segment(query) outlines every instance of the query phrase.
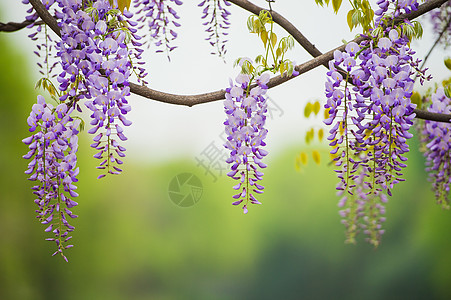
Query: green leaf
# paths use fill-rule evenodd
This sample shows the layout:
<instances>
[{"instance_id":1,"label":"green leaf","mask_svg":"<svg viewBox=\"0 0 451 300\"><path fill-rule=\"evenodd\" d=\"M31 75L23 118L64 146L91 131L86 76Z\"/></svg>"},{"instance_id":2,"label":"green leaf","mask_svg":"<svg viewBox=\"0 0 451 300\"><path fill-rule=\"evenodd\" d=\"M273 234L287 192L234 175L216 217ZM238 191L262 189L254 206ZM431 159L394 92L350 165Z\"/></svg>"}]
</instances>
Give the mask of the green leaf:
<instances>
[{"instance_id":1,"label":"green leaf","mask_svg":"<svg viewBox=\"0 0 451 300\"><path fill-rule=\"evenodd\" d=\"M411 98L411 102L415 104L416 104L418 109L421 109L421 95L417 92L416 91L412 94Z\"/></svg>"},{"instance_id":2,"label":"green leaf","mask_svg":"<svg viewBox=\"0 0 451 300\"><path fill-rule=\"evenodd\" d=\"M266 47L266 46L268 38L268 34L266 30L265 30L260 33L260 37L262 41L264 43L265 49Z\"/></svg>"},{"instance_id":3,"label":"green leaf","mask_svg":"<svg viewBox=\"0 0 451 300\"><path fill-rule=\"evenodd\" d=\"M126 6L128 11L131 3L131 0L117 0L118 8L121 12L124 12L124 9Z\"/></svg>"},{"instance_id":4,"label":"green leaf","mask_svg":"<svg viewBox=\"0 0 451 300\"><path fill-rule=\"evenodd\" d=\"M272 18L270 12L269 12L265 10L261 10L259 14L258 18L263 26L268 23L270 23L272 22Z\"/></svg>"},{"instance_id":5,"label":"green leaf","mask_svg":"<svg viewBox=\"0 0 451 300\"><path fill-rule=\"evenodd\" d=\"M287 38L288 49L293 49L295 45L295 41L293 37L290 34Z\"/></svg>"},{"instance_id":6,"label":"green leaf","mask_svg":"<svg viewBox=\"0 0 451 300\"><path fill-rule=\"evenodd\" d=\"M319 102L317 101L313 103L313 105L312 109L315 115L319 115L318 114L320 110L320 106L321 107Z\"/></svg>"},{"instance_id":7,"label":"green leaf","mask_svg":"<svg viewBox=\"0 0 451 300\"><path fill-rule=\"evenodd\" d=\"M353 23L355 28L358 24L361 24L362 16L362 15L361 11L357 10L355 10L352 16L352 25Z\"/></svg>"},{"instance_id":8,"label":"green leaf","mask_svg":"<svg viewBox=\"0 0 451 300\"><path fill-rule=\"evenodd\" d=\"M318 130L318 137L319 141L323 141L322 140L324 136L324 131L322 128Z\"/></svg>"},{"instance_id":9,"label":"green leaf","mask_svg":"<svg viewBox=\"0 0 451 300\"><path fill-rule=\"evenodd\" d=\"M420 39L422 37L423 33L423 29L421 23L417 21L413 21L412 24L414 25L415 37L415 38Z\"/></svg>"},{"instance_id":10,"label":"green leaf","mask_svg":"<svg viewBox=\"0 0 451 300\"><path fill-rule=\"evenodd\" d=\"M308 157L306 153L305 152L301 152L299 155L300 162L305 165L307 164Z\"/></svg>"},{"instance_id":11,"label":"green leaf","mask_svg":"<svg viewBox=\"0 0 451 300\"><path fill-rule=\"evenodd\" d=\"M279 70L282 77L283 77L283 75L286 69L285 63L281 63L283 64L280 64Z\"/></svg>"},{"instance_id":12,"label":"green leaf","mask_svg":"<svg viewBox=\"0 0 451 300\"><path fill-rule=\"evenodd\" d=\"M312 104L309 102L308 102L305 107L304 110L304 115L307 119L309 117L312 112L313 108Z\"/></svg>"},{"instance_id":13,"label":"green leaf","mask_svg":"<svg viewBox=\"0 0 451 300\"><path fill-rule=\"evenodd\" d=\"M292 62L290 61L288 61L286 62L288 66L287 70L288 74L288 77L292 76L292 75L294 71L294 67Z\"/></svg>"},{"instance_id":14,"label":"green leaf","mask_svg":"<svg viewBox=\"0 0 451 300\"><path fill-rule=\"evenodd\" d=\"M258 64L264 60L264 59L263 55L258 55L255 60L256 63Z\"/></svg>"},{"instance_id":15,"label":"green leaf","mask_svg":"<svg viewBox=\"0 0 451 300\"><path fill-rule=\"evenodd\" d=\"M350 29L351 31L355 25L354 26L353 19L353 15L355 10L353 9L349 11L347 15L347 22Z\"/></svg>"},{"instance_id":16,"label":"green leaf","mask_svg":"<svg viewBox=\"0 0 451 300\"><path fill-rule=\"evenodd\" d=\"M271 32L270 39L273 49L274 48L277 42L277 37L275 33Z\"/></svg>"},{"instance_id":17,"label":"green leaf","mask_svg":"<svg viewBox=\"0 0 451 300\"><path fill-rule=\"evenodd\" d=\"M332 0L332 4L334 12L337 13L341 6L342 2L342 0Z\"/></svg>"},{"instance_id":18,"label":"green leaf","mask_svg":"<svg viewBox=\"0 0 451 300\"><path fill-rule=\"evenodd\" d=\"M282 53L286 53L287 49L288 51L288 47L287 43L286 38L282 38L279 44L279 48L281 48Z\"/></svg>"},{"instance_id":19,"label":"green leaf","mask_svg":"<svg viewBox=\"0 0 451 300\"><path fill-rule=\"evenodd\" d=\"M310 143L314 138L314 129L312 128L306 133L305 140L308 145L309 143L310 145Z\"/></svg>"},{"instance_id":20,"label":"green leaf","mask_svg":"<svg viewBox=\"0 0 451 300\"><path fill-rule=\"evenodd\" d=\"M449 86L444 87L444 91L445 95L449 98L451 98L451 85L447 85Z\"/></svg>"},{"instance_id":21,"label":"green leaf","mask_svg":"<svg viewBox=\"0 0 451 300\"><path fill-rule=\"evenodd\" d=\"M259 20L254 20L253 23L253 27L255 31L255 33L260 33L261 31L261 24Z\"/></svg>"},{"instance_id":22,"label":"green leaf","mask_svg":"<svg viewBox=\"0 0 451 300\"><path fill-rule=\"evenodd\" d=\"M35 88L36 89L37 89L41 87L42 82L44 78L39 79L36 83Z\"/></svg>"},{"instance_id":23,"label":"green leaf","mask_svg":"<svg viewBox=\"0 0 451 300\"><path fill-rule=\"evenodd\" d=\"M313 159L316 164L320 164L321 158L319 152L316 150L315 149L312 153L312 155Z\"/></svg>"},{"instance_id":24,"label":"green leaf","mask_svg":"<svg viewBox=\"0 0 451 300\"><path fill-rule=\"evenodd\" d=\"M450 71L451 69L451 57L447 58L444 60L445 67L446 66Z\"/></svg>"},{"instance_id":25,"label":"green leaf","mask_svg":"<svg viewBox=\"0 0 451 300\"><path fill-rule=\"evenodd\" d=\"M247 21L247 26L250 33L254 33L255 32L254 28L253 24L254 25L253 19L254 21L254 17L253 15L249 17Z\"/></svg>"}]
</instances>

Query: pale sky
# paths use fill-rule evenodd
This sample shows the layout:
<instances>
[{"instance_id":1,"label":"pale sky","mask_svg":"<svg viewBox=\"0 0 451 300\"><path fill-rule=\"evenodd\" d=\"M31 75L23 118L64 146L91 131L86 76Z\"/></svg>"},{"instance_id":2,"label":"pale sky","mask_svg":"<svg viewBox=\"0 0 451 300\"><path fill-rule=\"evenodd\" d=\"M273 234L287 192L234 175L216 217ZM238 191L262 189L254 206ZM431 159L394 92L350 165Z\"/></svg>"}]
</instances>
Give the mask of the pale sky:
<instances>
[{"instance_id":1,"label":"pale sky","mask_svg":"<svg viewBox=\"0 0 451 300\"><path fill-rule=\"evenodd\" d=\"M204 39L206 35L200 18L202 10L196 6L201 1L185 0L183 5L176 8L180 17L181 27L177 28L178 38L172 43L179 47L171 53L171 63L164 54L146 53L145 58L149 74L148 80L150 88L176 94L196 94L219 90L228 86L229 78L235 78L240 69L233 67L233 61L239 57L249 57L253 59L263 51L262 43L256 35L248 33L246 23L249 13L233 5L228 8L232 14L230 18L232 25L229 31L229 40L227 46L226 65L219 57L210 55L212 48ZM129 139L125 144L128 150L128 159L147 161L162 161L179 156L190 158L197 156L212 142L221 146L220 134L223 130L225 115L223 111L222 101L198 105L191 108L160 103L134 95L128 98L133 110L127 116L134 122L125 132ZM268 94L283 112L282 116L277 112L266 122L269 132L267 140L267 150L273 153L277 153L289 145L299 145L303 143L305 132L312 126L321 126L321 120L304 119L303 112L306 101L325 100L324 93L325 67L318 68L275 88L268 90ZM291 21L320 50L325 52L341 44L342 39L351 40L358 31L350 32L346 22L346 14L350 6L345 0L339 14L335 15L330 7L323 8L316 5L314 0L278 0L273 5L273 9ZM2 22L14 21L19 22L24 20L26 7L19 1L1 1ZM443 65L444 51L438 47L427 62L434 79L441 80L451 75ZM424 39L412 43L412 47L417 50L418 57L423 58L434 41L427 20L423 17ZM31 53L35 46L28 39L29 30L22 30L15 33L1 33L14 36L14 42L25 52L29 51L29 60L35 63L36 57ZM294 49L285 56L300 64L312 58L297 43ZM29 66L35 79L39 79L36 65L34 63ZM266 0L253 0L255 4L265 7ZM279 37L288 35L282 30L276 27L276 32ZM375 9L375 1L370 1Z\"/></svg>"}]
</instances>

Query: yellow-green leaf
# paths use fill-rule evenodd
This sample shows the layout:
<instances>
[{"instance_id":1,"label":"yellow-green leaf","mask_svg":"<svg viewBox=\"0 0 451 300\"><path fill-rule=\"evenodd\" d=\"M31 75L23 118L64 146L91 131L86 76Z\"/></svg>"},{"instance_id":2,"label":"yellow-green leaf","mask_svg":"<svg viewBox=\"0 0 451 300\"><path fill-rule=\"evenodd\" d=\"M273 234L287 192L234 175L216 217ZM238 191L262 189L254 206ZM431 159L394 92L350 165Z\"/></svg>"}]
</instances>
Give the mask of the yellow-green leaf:
<instances>
[{"instance_id":1,"label":"yellow-green leaf","mask_svg":"<svg viewBox=\"0 0 451 300\"><path fill-rule=\"evenodd\" d=\"M313 103L313 111L315 115L319 115L318 114L320 110L320 103L317 101Z\"/></svg>"},{"instance_id":2,"label":"yellow-green leaf","mask_svg":"<svg viewBox=\"0 0 451 300\"><path fill-rule=\"evenodd\" d=\"M444 63L446 67L450 70L451 70L451 58L448 58L444 60Z\"/></svg>"},{"instance_id":3,"label":"yellow-green leaf","mask_svg":"<svg viewBox=\"0 0 451 300\"><path fill-rule=\"evenodd\" d=\"M281 75L282 77L285 71L285 64L283 63L281 64L280 65L279 70Z\"/></svg>"},{"instance_id":4,"label":"yellow-green leaf","mask_svg":"<svg viewBox=\"0 0 451 300\"><path fill-rule=\"evenodd\" d=\"M320 156L319 152L315 150L312 153L312 155L313 159L316 164L320 164L321 157Z\"/></svg>"},{"instance_id":5,"label":"yellow-green leaf","mask_svg":"<svg viewBox=\"0 0 451 300\"><path fill-rule=\"evenodd\" d=\"M303 152L302 151L299 155L300 162L305 165L307 164L308 158L307 154Z\"/></svg>"},{"instance_id":6,"label":"yellow-green leaf","mask_svg":"<svg viewBox=\"0 0 451 300\"><path fill-rule=\"evenodd\" d=\"M411 98L411 102L415 104L416 104L418 109L421 109L421 95L417 92L416 91L412 94Z\"/></svg>"},{"instance_id":7,"label":"yellow-green leaf","mask_svg":"<svg viewBox=\"0 0 451 300\"><path fill-rule=\"evenodd\" d=\"M313 109L312 104L309 102L308 102L304 109L304 115L307 119L309 117Z\"/></svg>"},{"instance_id":8,"label":"yellow-green leaf","mask_svg":"<svg viewBox=\"0 0 451 300\"><path fill-rule=\"evenodd\" d=\"M278 58L282 55L282 51L281 48L277 48L276 53L276 60Z\"/></svg>"},{"instance_id":9,"label":"yellow-green leaf","mask_svg":"<svg viewBox=\"0 0 451 300\"><path fill-rule=\"evenodd\" d=\"M261 31L260 28L260 21L257 19L253 21L253 28L255 33L259 33Z\"/></svg>"},{"instance_id":10,"label":"yellow-green leaf","mask_svg":"<svg viewBox=\"0 0 451 300\"><path fill-rule=\"evenodd\" d=\"M352 30L354 26L353 21L353 19L354 9L352 10L350 10L347 15L347 22L350 29L351 30Z\"/></svg>"},{"instance_id":11,"label":"yellow-green leaf","mask_svg":"<svg viewBox=\"0 0 451 300\"><path fill-rule=\"evenodd\" d=\"M124 12L124 9L126 6L128 11L131 3L131 0L117 0L118 8L121 12ZM110 3L113 7L114 0L110 0Z\"/></svg>"},{"instance_id":12,"label":"yellow-green leaf","mask_svg":"<svg viewBox=\"0 0 451 300\"><path fill-rule=\"evenodd\" d=\"M260 35L260 37L262 41L263 42L265 47L266 47L267 42L268 38L268 34L266 30L263 30Z\"/></svg>"},{"instance_id":13,"label":"yellow-green leaf","mask_svg":"<svg viewBox=\"0 0 451 300\"><path fill-rule=\"evenodd\" d=\"M444 91L445 95L449 98L451 98L451 85L446 86L444 87Z\"/></svg>"},{"instance_id":14,"label":"yellow-green leaf","mask_svg":"<svg viewBox=\"0 0 451 300\"><path fill-rule=\"evenodd\" d=\"M335 13L337 13L341 6L342 2L342 0L332 0L332 5Z\"/></svg>"},{"instance_id":15,"label":"yellow-green leaf","mask_svg":"<svg viewBox=\"0 0 451 300\"><path fill-rule=\"evenodd\" d=\"M324 131L322 128L318 130L318 137L319 141L323 141L322 140L324 136Z\"/></svg>"},{"instance_id":16,"label":"yellow-green leaf","mask_svg":"<svg viewBox=\"0 0 451 300\"><path fill-rule=\"evenodd\" d=\"M273 49L274 48L277 42L277 37L275 33L271 32L271 36L270 38Z\"/></svg>"},{"instance_id":17,"label":"yellow-green leaf","mask_svg":"<svg viewBox=\"0 0 451 300\"><path fill-rule=\"evenodd\" d=\"M312 128L306 133L306 137L305 140L308 145L314 138L314 129Z\"/></svg>"}]
</instances>

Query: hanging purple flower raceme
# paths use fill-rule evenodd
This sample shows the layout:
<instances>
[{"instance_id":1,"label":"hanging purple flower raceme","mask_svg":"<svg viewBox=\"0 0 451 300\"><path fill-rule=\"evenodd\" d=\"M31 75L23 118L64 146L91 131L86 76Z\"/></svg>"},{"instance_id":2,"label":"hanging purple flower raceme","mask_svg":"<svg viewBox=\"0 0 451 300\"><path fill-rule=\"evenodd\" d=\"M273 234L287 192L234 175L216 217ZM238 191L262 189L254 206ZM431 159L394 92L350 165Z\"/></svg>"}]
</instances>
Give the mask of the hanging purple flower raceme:
<instances>
[{"instance_id":1,"label":"hanging purple flower raceme","mask_svg":"<svg viewBox=\"0 0 451 300\"><path fill-rule=\"evenodd\" d=\"M390 195L394 185L402 180L402 169L406 167L404 154L409 151L407 140L413 136L408 131L413 123L415 105L410 102L413 88L414 76L419 76L421 80L428 79L424 74L424 70L418 70L419 60L414 60L412 56L414 52L408 48L409 38L400 35L396 29L386 28L382 37L364 40L360 45L349 43L344 53L336 51L330 65L326 87L327 102L325 108L329 110L330 117L324 122L328 125L332 125L329 138L336 165L341 168L336 171L341 181L337 188L342 197L338 205L343 208L340 213L344 218L343 222L347 229L347 242L354 242L360 228L369 235L369 241L377 247L383 230L380 225L385 219L382 215L385 210L383 206L387 199L384 192ZM345 79L338 68L344 69Z\"/></svg>"},{"instance_id":2,"label":"hanging purple flower raceme","mask_svg":"<svg viewBox=\"0 0 451 300\"><path fill-rule=\"evenodd\" d=\"M449 209L450 205L449 195L451 180L451 128L449 123L436 122L427 120L423 124L421 130L422 138L422 142L426 145L424 153L427 167L426 170L429 174L429 178L432 183L432 187L437 201L444 209ZM451 114L451 99L446 96L443 88L439 88L431 95L430 100L431 103L427 110L435 113Z\"/></svg>"},{"instance_id":3,"label":"hanging purple flower raceme","mask_svg":"<svg viewBox=\"0 0 451 300\"><path fill-rule=\"evenodd\" d=\"M169 53L178 47L170 45L170 43L177 38L177 34L174 30L174 27L180 27L180 24L176 20L180 18L177 14L172 5L170 5L171 1L175 5L179 6L183 4L183 2L179 0L134 0L135 8L139 8L137 14L139 16L137 20L139 23L144 24L147 22L149 34L151 39L155 41L155 46L159 49L155 51L158 53L165 52L170 60ZM142 29L145 25L141 25L138 29Z\"/></svg>"},{"instance_id":4,"label":"hanging purple flower raceme","mask_svg":"<svg viewBox=\"0 0 451 300\"><path fill-rule=\"evenodd\" d=\"M37 63L39 70L40 74L48 78L57 76L55 75L54 70L58 63L59 62L50 60L55 56L54 49L53 40L51 36L51 31L47 29L47 25L36 25L32 23L26 27L33 28L34 26L34 31L30 34L28 36L32 41L36 42L36 49L34 53L41 61ZM26 16L26 20L35 21L39 18L38 14L34 10L32 6L26 12L30 15ZM50 10L51 6L56 2L53 0L42 0L42 3L47 10ZM29 5L29 0L22 0L22 3Z\"/></svg>"},{"instance_id":5,"label":"hanging purple flower raceme","mask_svg":"<svg viewBox=\"0 0 451 300\"><path fill-rule=\"evenodd\" d=\"M210 54L218 54L221 58L226 54L227 50L225 47L227 40L225 39L228 34L229 33L225 31L230 27L229 17L231 13L224 7L232 5L226 0L204 0L197 5L203 8L203 12L202 19L206 20L202 25L207 26L206 32L208 33L207 41L209 41L210 45L216 48L216 50Z\"/></svg>"},{"instance_id":6,"label":"hanging purple flower raceme","mask_svg":"<svg viewBox=\"0 0 451 300\"><path fill-rule=\"evenodd\" d=\"M125 97L130 94L129 81L131 63L130 59L130 51L125 43L127 31L116 28L109 28L107 24L115 17L119 23L124 19L112 9L108 1L101 0L94 3L87 11L81 10L80 3L75 3L72 7L64 6L61 15L62 39L59 46L62 67L64 71L59 75L60 89L67 92L59 99L75 103L84 98L89 99L84 103L92 112L90 124L95 126L87 131L92 134L97 134L91 147L99 151L94 157L102 160L98 169L104 169L111 174L118 174L123 170L118 166L123 163L120 158L124 157L125 148L118 143L127 139L123 132L123 126L128 126L132 123L124 117L131 110ZM105 177L103 173L99 178Z\"/></svg>"},{"instance_id":7,"label":"hanging purple flower raceme","mask_svg":"<svg viewBox=\"0 0 451 300\"><path fill-rule=\"evenodd\" d=\"M261 148L266 145L264 141L268 131L264 127L266 119L267 106L265 93L268 87L266 85L269 80L269 74L264 74L256 79L257 86L251 88L251 79L249 75L241 74L236 77L235 84L231 82L230 87L226 89L226 98L224 102L224 106L227 118L224 123L228 141L224 146L230 151L230 157L225 161L231 165L231 170L227 175L239 182L233 188L239 192L233 196L234 200L233 205L239 205L244 202L242 209L246 215L249 203L256 204L262 204L256 199L256 195L263 193L264 187L258 183L262 179L263 173L258 169L267 167L261 160L267 155L267 151Z\"/></svg>"},{"instance_id":8,"label":"hanging purple flower raceme","mask_svg":"<svg viewBox=\"0 0 451 300\"><path fill-rule=\"evenodd\" d=\"M339 207L343 208L340 213L344 219L343 222L347 229L347 242L353 242L358 229L358 225L362 210L362 206L357 196L355 198L357 185L356 180L360 178L359 169L361 158L356 154L362 140L362 135L358 132L361 125L359 122L360 117L355 109L356 103L360 100L352 90L350 82L351 74L356 74L353 70L357 63L355 54L361 49L356 43L349 43L346 48L346 52L335 51L334 56L334 60L329 62L330 69L327 73L326 92L327 101L325 107L330 117L323 122L332 127L329 132L328 140L333 148L330 153L334 156L333 160L338 168L335 171L340 181L337 187L338 195L342 197L339 203ZM345 79L338 69L339 66L346 68ZM361 193L359 190L357 195Z\"/></svg>"},{"instance_id":9,"label":"hanging purple flower raceme","mask_svg":"<svg viewBox=\"0 0 451 300\"><path fill-rule=\"evenodd\" d=\"M60 253L67 262L67 257L63 254L64 250L74 246L66 243L73 237L69 236L75 228L68 223L69 218L77 218L70 209L78 204L71 199L78 196L74 183L78 181L76 177L79 171L76 166L77 160L76 153L78 149L78 135L79 120L74 120L69 116L73 108L69 108L63 103L55 107L46 103L44 97L38 95L37 102L33 107L27 122L30 127L29 131L35 133L22 141L31 149L23 158L31 160L25 173L30 175L29 180L39 183L31 188L36 196L35 202L38 206L37 217L41 223L46 225L45 232L53 232L54 236L46 240L56 242L57 250L53 255Z\"/></svg>"}]
</instances>

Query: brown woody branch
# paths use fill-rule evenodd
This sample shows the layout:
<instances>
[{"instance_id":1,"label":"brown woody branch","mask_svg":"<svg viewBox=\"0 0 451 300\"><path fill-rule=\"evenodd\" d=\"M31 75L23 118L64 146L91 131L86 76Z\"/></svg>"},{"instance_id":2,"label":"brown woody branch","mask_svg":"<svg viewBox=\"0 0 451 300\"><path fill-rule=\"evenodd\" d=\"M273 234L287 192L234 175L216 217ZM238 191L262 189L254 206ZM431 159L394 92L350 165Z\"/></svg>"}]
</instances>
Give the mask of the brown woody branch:
<instances>
[{"instance_id":1,"label":"brown woody branch","mask_svg":"<svg viewBox=\"0 0 451 300\"><path fill-rule=\"evenodd\" d=\"M12 22L4 23L0 22L0 32L12 32L20 30L26 27L31 24L35 25L39 25L46 24L42 21L36 21L26 20L20 23L16 22Z\"/></svg>"},{"instance_id":2,"label":"brown woody branch","mask_svg":"<svg viewBox=\"0 0 451 300\"><path fill-rule=\"evenodd\" d=\"M283 28L311 55L316 58L325 55L328 57L323 64L328 69L328 61L333 58L333 52L338 49L338 50L343 51L345 47L344 45L341 46L324 54L315 47L294 25L278 13L273 10L270 11L273 21ZM408 14L404 14L397 17L394 21L397 24L406 20L412 20L428 12L433 9L438 8L449 0L431 0L419 6L417 11L412 12ZM431 120L441 122L451 122L451 115L427 112L419 109L415 109L414 112L417 118ZM264 9L246 0L227 0L230 2L259 16L260 11ZM354 42L359 43L364 39L362 37L358 37L352 41Z\"/></svg>"},{"instance_id":3,"label":"brown woody branch","mask_svg":"<svg viewBox=\"0 0 451 300\"><path fill-rule=\"evenodd\" d=\"M321 65L325 65L327 68L327 63L333 58L333 54L335 50L343 51L346 45L342 45L323 54L291 23L275 11L271 11L274 22L278 24L294 37L295 40L315 58L300 65L296 66L296 70L301 74L305 73ZM179 105L191 106L203 103L206 103L224 99L225 91L223 90L196 95L176 95L158 91L134 83L130 83L130 88L131 92L144 97L161 102ZM419 6L418 10L411 13L402 15L395 19L396 22L400 22L406 19L411 20L436 8L449 0L431 0ZM39 0L29 0L42 20L58 35L61 36L60 30L55 19L51 15L45 8ZM450 122L451 115L440 114L419 110L415 110L416 116L419 118L442 122ZM246 10L258 15L262 8L246 0L227 0L230 2ZM272 78L268 83L269 88L279 85L295 77L283 77L279 75ZM352 40L358 43L363 40L362 36Z\"/></svg>"}]
</instances>

